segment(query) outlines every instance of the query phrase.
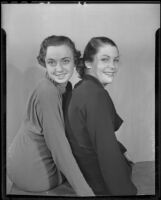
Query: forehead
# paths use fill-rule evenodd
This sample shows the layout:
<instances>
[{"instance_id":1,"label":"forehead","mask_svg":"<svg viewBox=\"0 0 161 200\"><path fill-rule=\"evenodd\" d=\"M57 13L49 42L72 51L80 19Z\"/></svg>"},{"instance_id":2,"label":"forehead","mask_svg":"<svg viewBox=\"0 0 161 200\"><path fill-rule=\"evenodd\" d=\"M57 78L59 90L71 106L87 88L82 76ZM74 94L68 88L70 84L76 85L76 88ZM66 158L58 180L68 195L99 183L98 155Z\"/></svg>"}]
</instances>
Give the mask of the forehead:
<instances>
[{"instance_id":1,"label":"forehead","mask_svg":"<svg viewBox=\"0 0 161 200\"><path fill-rule=\"evenodd\" d=\"M97 56L101 56L105 55L113 57L118 57L119 55L119 53L117 47L109 45L104 45L100 47L99 48L97 54Z\"/></svg>"},{"instance_id":2,"label":"forehead","mask_svg":"<svg viewBox=\"0 0 161 200\"><path fill-rule=\"evenodd\" d=\"M49 57L57 58L58 57L71 57L73 56L73 52L71 48L66 45L60 45L58 46L51 46L47 47L46 55L47 59Z\"/></svg>"}]
</instances>

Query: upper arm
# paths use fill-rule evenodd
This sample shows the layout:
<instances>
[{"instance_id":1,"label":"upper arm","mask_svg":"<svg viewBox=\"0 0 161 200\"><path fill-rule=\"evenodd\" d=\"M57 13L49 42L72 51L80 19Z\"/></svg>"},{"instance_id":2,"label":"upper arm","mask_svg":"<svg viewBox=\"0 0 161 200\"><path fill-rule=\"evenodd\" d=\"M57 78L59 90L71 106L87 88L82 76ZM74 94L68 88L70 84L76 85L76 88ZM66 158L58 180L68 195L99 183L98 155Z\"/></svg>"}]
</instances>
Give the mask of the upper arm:
<instances>
[{"instance_id":1,"label":"upper arm","mask_svg":"<svg viewBox=\"0 0 161 200\"><path fill-rule=\"evenodd\" d=\"M40 92L39 98L42 115L42 119L43 123L42 125L43 127L43 131L46 142L50 150L54 149L55 147L55 142L57 139L57 138L65 135L64 130L64 122L62 110L61 105L61 100L58 91L54 88L47 88L47 89Z\"/></svg>"},{"instance_id":2,"label":"upper arm","mask_svg":"<svg viewBox=\"0 0 161 200\"><path fill-rule=\"evenodd\" d=\"M48 90L50 91L44 92L41 96L41 107L43 115L43 120L44 136L47 144L51 152L58 169L64 174L78 195L93 195L93 191L90 189L83 176L75 160L73 155L68 141L65 134L64 122L62 109L61 100L56 90L52 91Z\"/></svg>"},{"instance_id":3,"label":"upper arm","mask_svg":"<svg viewBox=\"0 0 161 200\"><path fill-rule=\"evenodd\" d=\"M86 120L87 124L87 128L90 134L91 138L95 138L93 140L93 144L96 149L97 149L97 144L98 146L100 140L103 140L102 143L105 140L103 139L108 137L114 140L115 142L114 130L114 126L111 113L111 109L110 100L109 102L104 92L100 91L99 91L92 96L91 95L91 99L87 99L87 104L86 109L87 115L86 113L87 118Z\"/></svg>"}]
</instances>

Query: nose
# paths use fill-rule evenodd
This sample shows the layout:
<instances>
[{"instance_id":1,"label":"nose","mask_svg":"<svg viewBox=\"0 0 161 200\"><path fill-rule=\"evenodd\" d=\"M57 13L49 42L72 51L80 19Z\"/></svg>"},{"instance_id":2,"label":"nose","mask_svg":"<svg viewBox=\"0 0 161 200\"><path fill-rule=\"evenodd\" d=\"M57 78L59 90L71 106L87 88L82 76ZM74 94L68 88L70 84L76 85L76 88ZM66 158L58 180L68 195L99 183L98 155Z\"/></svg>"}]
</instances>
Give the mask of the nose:
<instances>
[{"instance_id":1,"label":"nose","mask_svg":"<svg viewBox=\"0 0 161 200\"><path fill-rule=\"evenodd\" d=\"M58 62L56 66L56 72L61 72L63 70L62 65Z\"/></svg>"},{"instance_id":2,"label":"nose","mask_svg":"<svg viewBox=\"0 0 161 200\"><path fill-rule=\"evenodd\" d=\"M114 61L111 61L109 64L109 68L112 70L114 70L116 67L114 63Z\"/></svg>"}]
</instances>

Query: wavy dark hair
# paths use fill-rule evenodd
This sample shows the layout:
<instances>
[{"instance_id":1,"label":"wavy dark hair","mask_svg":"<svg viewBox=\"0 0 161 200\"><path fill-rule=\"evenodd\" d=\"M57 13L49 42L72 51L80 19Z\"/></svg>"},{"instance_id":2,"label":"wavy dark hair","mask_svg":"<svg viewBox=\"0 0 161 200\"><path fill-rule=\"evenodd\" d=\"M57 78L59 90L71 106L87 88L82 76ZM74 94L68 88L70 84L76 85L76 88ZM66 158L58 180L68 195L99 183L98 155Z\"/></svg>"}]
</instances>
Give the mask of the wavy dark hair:
<instances>
[{"instance_id":1,"label":"wavy dark hair","mask_svg":"<svg viewBox=\"0 0 161 200\"><path fill-rule=\"evenodd\" d=\"M91 62L93 61L94 57L98 52L99 48L105 45L110 45L116 47L118 50L118 48L114 41L113 42L110 38L104 37L93 37L88 43L85 48L84 52L83 57L79 59L79 63L76 67L76 69L81 79L85 74L86 68L85 63L86 61Z\"/></svg>"},{"instance_id":2,"label":"wavy dark hair","mask_svg":"<svg viewBox=\"0 0 161 200\"><path fill-rule=\"evenodd\" d=\"M45 60L47 49L49 46L52 46L67 45L73 52L75 65L79 64L78 63L78 61L81 55L80 51L76 49L74 42L69 38L65 36L61 36L54 35L50 36L44 39L42 43L41 44L39 54L37 57L38 62L41 66L46 67L45 62Z\"/></svg>"}]
</instances>

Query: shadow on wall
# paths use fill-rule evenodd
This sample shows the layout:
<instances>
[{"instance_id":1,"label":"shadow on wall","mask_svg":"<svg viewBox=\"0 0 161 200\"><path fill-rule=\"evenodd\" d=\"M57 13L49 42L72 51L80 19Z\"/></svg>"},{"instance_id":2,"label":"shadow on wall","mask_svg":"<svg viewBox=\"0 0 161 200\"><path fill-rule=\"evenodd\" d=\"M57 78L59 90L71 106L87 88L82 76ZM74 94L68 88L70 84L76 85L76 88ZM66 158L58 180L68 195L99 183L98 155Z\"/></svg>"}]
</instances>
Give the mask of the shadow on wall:
<instances>
[{"instance_id":1,"label":"shadow on wall","mask_svg":"<svg viewBox=\"0 0 161 200\"><path fill-rule=\"evenodd\" d=\"M22 71L13 65L12 64L8 64L7 69L7 101L7 150L17 132L19 128L23 118L26 107L27 101L30 94L33 90L39 80L43 77L45 70L39 67L27 67L27 71Z\"/></svg>"}]
</instances>

